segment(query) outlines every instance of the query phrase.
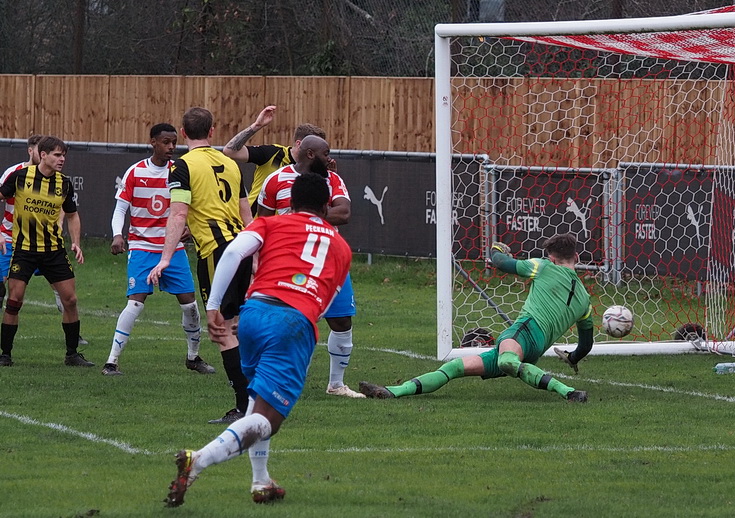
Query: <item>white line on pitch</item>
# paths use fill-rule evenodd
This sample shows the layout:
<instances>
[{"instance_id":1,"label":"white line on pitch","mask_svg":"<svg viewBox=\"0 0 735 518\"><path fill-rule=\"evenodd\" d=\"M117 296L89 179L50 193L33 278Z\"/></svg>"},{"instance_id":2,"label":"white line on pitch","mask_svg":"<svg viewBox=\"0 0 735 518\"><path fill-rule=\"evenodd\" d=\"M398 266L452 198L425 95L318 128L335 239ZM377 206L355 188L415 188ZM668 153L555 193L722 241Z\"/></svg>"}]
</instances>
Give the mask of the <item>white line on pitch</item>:
<instances>
[{"instance_id":1,"label":"white line on pitch","mask_svg":"<svg viewBox=\"0 0 735 518\"><path fill-rule=\"evenodd\" d=\"M315 450L297 448L293 449L272 449L270 453L309 453L313 452L324 453L414 453L471 452L486 451L491 452L514 451L549 452L577 452L581 451L590 452L631 453L642 452L662 452L666 453L708 451L730 451L735 450L735 446L720 444L710 445L686 446L679 447L673 446L648 446L610 447L590 445L559 445L542 447L527 445L518 445L513 447L503 446L479 446L408 448L351 448Z\"/></svg>"},{"instance_id":2,"label":"white line on pitch","mask_svg":"<svg viewBox=\"0 0 735 518\"><path fill-rule=\"evenodd\" d=\"M110 445L127 453L137 454L152 455L156 453L148 450L136 448L120 441L108 439L90 433L78 431L63 425L56 423L48 423L39 421L30 417L6 412L0 410L0 417L5 417L15 419L25 424L46 427L67 434L83 438L95 443L100 443Z\"/></svg>"},{"instance_id":3,"label":"white line on pitch","mask_svg":"<svg viewBox=\"0 0 735 518\"><path fill-rule=\"evenodd\" d=\"M133 334L130 340L166 341L179 342L185 343L186 339L182 331L181 336L165 336L137 335ZM49 335L29 335L19 332L16 336L23 339L32 340L47 340ZM93 340L93 336L83 332L83 336L95 342L94 346L100 343L96 340ZM112 337L112 333L110 333L109 339L104 340L111 341Z\"/></svg>"},{"instance_id":4,"label":"white line on pitch","mask_svg":"<svg viewBox=\"0 0 735 518\"><path fill-rule=\"evenodd\" d=\"M407 453L482 452L524 451L544 453L545 452L575 452L579 451L621 453L652 452L674 453L678 452L733 451L735 447L721 444L686 446L649 446L609 447L590 445L555 445L543 447L527 445L520 445L512 447L502 446L458 446L415 448L377 448L373 447L363 448L329 448L322 450L296 448L272 449L271 453L279 454L298 453L326 453L330 454L357 453ZM91 433L79 431L57 423L46 423L26 416L0 411L0 417L11 418L25 424L44 427L63 433L86 439L94 443L105 444L121 450L126 453L148 455L169 455L175 451L154 452L146 449L138 448L117 440L107 439Z\"/></svg>"},{"instance_id":5,"label":"white line on pitch","mask_svg":"<svg viewBox=\"0 0 735 518\"><path fill-rule=\"evenodd\" d=\"M88 315L105 318L117 318L120 314L115 312L101 310L80 308L79 312L84 315ZM51 303L32 300L25 300L23 304L46 308L58 309L56 305ZM151 323L157 325L171 325L171 321L160 321L154 320L138 319L137 322Z\"/></svg>"}]
</instances>

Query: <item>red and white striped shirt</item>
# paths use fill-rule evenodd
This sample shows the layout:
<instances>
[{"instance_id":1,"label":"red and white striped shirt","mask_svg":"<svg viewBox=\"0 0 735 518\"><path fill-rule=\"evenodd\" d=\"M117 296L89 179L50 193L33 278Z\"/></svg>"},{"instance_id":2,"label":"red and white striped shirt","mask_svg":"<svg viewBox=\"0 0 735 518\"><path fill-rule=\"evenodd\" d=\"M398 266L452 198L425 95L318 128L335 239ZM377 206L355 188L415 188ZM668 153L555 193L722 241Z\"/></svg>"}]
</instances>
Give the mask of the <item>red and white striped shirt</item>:
<instances>
[{"instance_id":1,"label":"red and white striped shirt","mask_svg":"<svg viewBox=\"0 0 735 518\"><path fill-rule=\"evenodd\" d=\"M5 200L5 206L3 218L0 224L0 231L4 236L7 243L12 243L12 236L14 213L14 198L9 198ZM4 183L10 174L15 171L26 167L26 162L22 162L6 169L0 178L0 186Z\"/></svg>"},{"instance_id":2,"label":"red and white striped shirt","mask_svg":"<svg viewBox=\"0 0 735 518\"><path fill-rule=\"evenodd\" d=\"M163 250L165 238L165 230L170 209L170 193L168 187L168 178L169 170L173 162L169 162L164 166L156 166L148 158L135 164L128 169L122 179L121 186L116 195L117 199L130 203L130 223L128 235L128 249L133 250L140 250L159 253ZM177 249L183 249L183 244L179 243Z\"/></svg>"},{"instance_id":3,"label":"red and white striped shirt","mask_svg":"<svg viewBox=\"0 0 735 518\"><path fill-rule=\"evenodd\" d=\"M293 165L288 165L276 171L267 177L264 182L258 198L258 204L270 210L274 210L278 214L284 214L290 212L291 188L295 179L299 174L293 167ZM346 185L340 176L336 173L332 171L328 171L328 175L326 179L330 193L329 205L336 199L341 197L350 200Z\"/></svg>"}]
</instances>

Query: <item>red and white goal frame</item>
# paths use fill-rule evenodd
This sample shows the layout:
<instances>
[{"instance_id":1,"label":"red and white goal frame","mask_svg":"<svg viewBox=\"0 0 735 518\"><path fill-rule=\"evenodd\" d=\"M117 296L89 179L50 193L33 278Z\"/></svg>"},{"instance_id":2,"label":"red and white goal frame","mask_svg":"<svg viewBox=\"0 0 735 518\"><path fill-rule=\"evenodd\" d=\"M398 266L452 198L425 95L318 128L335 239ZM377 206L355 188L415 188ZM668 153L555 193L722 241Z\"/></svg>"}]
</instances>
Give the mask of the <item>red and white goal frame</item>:
<instances>
[{"instance_id":1,"label":"red and white goal frame","mask_svg":"<svg viewBox=\"0 0 735 518\"><path fill-rule=\"evenodd\" d=\"M509 245L517 258L540 257L543 240L558 232L576 232L580 240L579 275L592 295L597 322L607 306L619 304L629 307L637 317L633 333L622 340L612 340L598 329L593 354L667 354L702 350L735 352L735 82L731 67L735 60L735 7L691 15L642 19L488 24L440 24L435 27L435 60L438 358L443 360L480 351L478 347L459 347L472 329L483 328L496 337L519 312L528 282L500 274L487 265L489 244L496 239ZM573 328L562 340L574 345L577 335ZM702 329L691 334L693 323Z\"/></svg>"}]
</instances>

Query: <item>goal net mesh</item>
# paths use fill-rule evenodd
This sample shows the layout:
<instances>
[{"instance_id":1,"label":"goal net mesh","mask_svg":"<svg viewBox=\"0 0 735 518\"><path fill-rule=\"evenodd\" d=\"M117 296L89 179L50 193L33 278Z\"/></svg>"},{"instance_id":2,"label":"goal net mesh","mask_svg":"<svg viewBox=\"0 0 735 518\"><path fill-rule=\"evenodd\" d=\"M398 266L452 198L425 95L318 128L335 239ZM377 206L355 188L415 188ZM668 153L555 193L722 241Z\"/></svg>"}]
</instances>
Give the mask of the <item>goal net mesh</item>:
<instances>
[{"instance_id":1,"label":"goal net mesh","mask_svg":"<svg viewBox=\"0 0 735 518\"><path fill-rule=\"evenodd\" d=\"M556 233L573 232L579 237L579 274L592 296L597 324L607 306L621 304L631 309L636 320L633 332L622 340L651 343L687 338L695 323L708 340L725 351L735 328L733 288L735 197L735 88L730 67L735 61L735 30L727 28L635 34L597 34L501 38L478 35L450 37L452 192L452 345L457 348L470 330L483 327L495 336L519 313L529 282L498 272L488 265L490 243L496 240L509 244L516 258L542 257L542 242ZM561 341L576 343L576 329L572 329ZM598 328L596 341L612 341Z\"/></svg>"}]
</instances>

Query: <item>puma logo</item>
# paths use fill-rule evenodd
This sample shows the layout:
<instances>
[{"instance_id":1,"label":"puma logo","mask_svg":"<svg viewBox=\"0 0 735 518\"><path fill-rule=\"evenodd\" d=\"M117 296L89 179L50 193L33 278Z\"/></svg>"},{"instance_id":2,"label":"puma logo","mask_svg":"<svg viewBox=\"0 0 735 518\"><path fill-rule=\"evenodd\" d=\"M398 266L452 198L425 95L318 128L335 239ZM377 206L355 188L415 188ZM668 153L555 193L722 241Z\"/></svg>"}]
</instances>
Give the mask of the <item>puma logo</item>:
<instances>
[{"instance_id":1,"label":"puma logo","mask_svg":"<svg viewBox=\"0 0 735 518\"><path fill-rule=\"evenodd\" d=\"M140 182L144 185L147 186L148 179L146 178L140 178Z\"/></svg>"},{"instance_id":2,"label":"puma logo","mask_svg":"<svg viewBox=\"0 0 735 518\"><path fill-rule=\"evenodd\" d=\"M568 196L567 201L567 205L566 212L570 212L581 222L583 231L585 238L589 238L590 232L587 227L587 222L589 210L592 200L590 198L583 207L578 206L575 200Z\"/></svg>"},{"instance_id":3,"label":"puma logo","mask_svg":"<svg viewBox=\"0 0 735 518\"><path fill-rule=\"evenodd\" d=\"M381 225L384 225L383 206L382 207L384 197L388 189L388 186L385 186L382 192L380 199L377 198L372 190L369 186L365 186L364 193L364 199L368 200L377 207L378 213L381 220Z\"/></svg>"},{"instance_id":4,"label":"puma logo","mask_svg":"<svg viewBox=\"0 0 735 518\"><path fill-rule=\"evenodd\" d=\"M696 215L695 214L691 204L687 204L687 218L691 224L695 227L697 238L698 245L700 248L703 244L702 241L702 237L700 233L700 227L703 207L700 205L698 208Z\"/></svg>"}]
</instances>

